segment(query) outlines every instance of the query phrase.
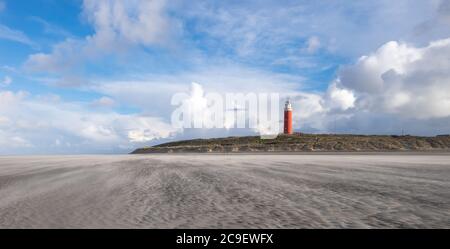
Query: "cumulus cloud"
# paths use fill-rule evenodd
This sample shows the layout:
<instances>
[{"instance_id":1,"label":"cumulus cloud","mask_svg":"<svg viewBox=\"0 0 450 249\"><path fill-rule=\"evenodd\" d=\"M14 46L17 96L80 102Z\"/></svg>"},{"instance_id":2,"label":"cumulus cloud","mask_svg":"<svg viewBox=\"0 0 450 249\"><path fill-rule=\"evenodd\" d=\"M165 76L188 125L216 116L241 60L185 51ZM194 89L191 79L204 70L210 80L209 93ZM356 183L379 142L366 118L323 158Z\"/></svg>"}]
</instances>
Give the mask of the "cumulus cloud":
<instances>
[{"instance_id":1,"label":"cumulus cloud","mask_svg":"<svg viewBox=\"0 0 450 249\"><path fill-rule=\"evenodd\" d=\"M212 93L217 93L224 97L226 93L236 94L240 93L245 95L251 93L278 93L283 103L288 96L301 95L301 108L297 109L303 113L311 113L325 108L319 103L322 95L318 94L299 92L298 88L302 85L303 78L289 75L250 68L242 65L228 65L205 67L201 69L173 75L142 75L139 80L95 82L90 89L113 98L119 103L125 103L141 110L147 115L169 118L177 106L171 105L171 99L176 94L181 93L191 97L190 102L195 113L202 113L205 108L205 95ZM207 132L203 129L186 131L191 137L208 136L218 136L238 134L246 134L232 128L235 124L232 119L227 117L224 124L227 129L217 129L212 132ZM252 134L256 130L246 129L247 134ZM233 114L235 110L223 110L228 114ZM195 115L203 119L204 115ZM280 106L281 112L282 102Z\"/></svg>"},{"instance_id":2,"label":"cumulus cloud","mask_svg":"<svg viewBox=\"0 0 450 249\"><path fill-rule=\"evenodd\" d=\"M127 136L130 142L137 143L149 142L155 140L164 138L168 138L175 135L178 130L174 129L170 124L164 122L158 118L142 117L137 116L130 120L127 125L128 131Z\"/></svg>"},{"instance_id":3,"label":"cumulus cloud","mask_svg":"<svg viewBox=\"0 0 450 249\"><path fill-rule=\"evenodd\" d=\"M177 26L172 26L165 14L164 10L165 6L165 0L157 0L153 1L139 0L126 1L116 0L103 1L83 0L83 15L86 19L94 28L94 33L82 39L68 38L64 41L55 45L50 53L39 53L30 55L25 64L26 68L34 71L66 74L80 66L83 62L97 59L110 54L115 54L126 50L131 47L142 46L163 45L170 33Z\"/></svg>"},{"instance_id":4,"label":"cumulus cloud","mask_svg":"<svg viewBox=\"0 0 450 249\"><path fill-rule=\"evenodd\" d=\"M206 66L200 69L171 75L156 75L152 74L140 76L138 79L133 79L117 81L96 81L89 89L96 92L112 97L118 102L126 103L139 108L145 113L154 116L166 116L174 109L170 104L172 96L177 93L191 93L191 82L197 82L202 85L203 92L217 92L221 93L234 92L246 93L253 92L257 93L264 92L268 93L273 92L284 94L295 91L302 83L304 79L301 77L292 76L280 73L275 73L249 68L243 65L226 65L222 64L215 66Z\"/></svg>"},{"instance_id":5,"label":"cumulus cloud","mask_svg":"<svg viewBox=\"0 0 450 249\"><path fill-rule=\"evenodd\" d=\"M209 92L239 92L243 93L256 92L279 92L283 102L288 95L293 102L295 113L293 118L296 131L311 132L396 133L405 128L406 132L415 132L419 134L433 134L447 131L450 118L450 61L450 39L432 41L428 46L419 47L402 42L388 42L372 53L362 57L353 64L343 67L338 73L338 77L322 92L308 92L301 89L303 78L261 70L252 69L241 65L223 65L216 67L206 67L200 70L170 75L142 75L137 79L122 81L98 81L87 89L105 96L89 103L81 104L65 102L58 98L37 98L22 92L0 92L0 122L1 130L0 139L4 143L14 143L30 150L44 143L57 147L65 146L67 152L75 148L96 151L100 148L125 148L129 150L139 145L152 143L156 140L166 138L176 139L197 137L230 135L226 129L216 130L210 133L200 130L185 130L185 134L170 125L170 116L175 107L170 105L172 95L179 92L189 93L193 82L200 82L192 91L197 102L203 103L202 95ZM120 114L110 110L89 110L93 103L104 106L125 104L140 109L140 114Z\"/></svg>"},{"instance_id":6,"label":"cumulus cloud","mask_svg":"<svg viewBox=\"0 0 450 249\"><path fill-rule=\"evenodd\" d=\"M356 98L355 97L352 91L342 88L338 86L339 81L335 82L333 82L329 87L327 91L326 96L327 106L332 109L337 109L345 111L346 110L350 108L354 107Z\"/></svg>"},{"instance_id":7,"label":"cumulus cloud","mask_svg":"<svg viewBox=\"0 0 450 249\"><path fill-rule=\"evenodd\" d=\"M90 109L88 104L72 103L53 98L41 98L22 92L1 91L0 96L0 144L7 144L14 145L14 148L7 146L1 146L0 153L12 153L17 152L16 148L21 148L23 152L67 152L71 153L90 152L118 152L123 151L127 152L141 143L169 137L178 131L160 118L136 114L120 114L113 111L107 112L97 112ZM59 143L55 144L56 139Z\"/></svg>"},{"instance_id":8,"label":"cumulus cloud","mask_svg":"<svg viewBox=\"0 0 450 249\"><path fill-rule=\"evenodd\" d=\"M290 97L294 106L294 126L297 131L310 132L329 132L384 133L397 131L409 125L414 132L425 134L448 131L450 116L450 92L449 39L440 39L447 34L450 26L441 25L448 19L448 0L420 1L411 5L408 0L365 2L334 1L325 3L320 1L287 1L280 5L273 1L256 4L249 3L173 1L156 0L106 1L84 0L82 4L82 18L93 27L93 33L79 39L40 20L47 32L67 38L53 46L50 52L41 52L30 55L24 66L35 71L50 73L48 84L78 86L85 82L79 72L85 67L95 74L104 72L95 67L91 70L90 63L141 47L159 55L159 48L172 40L172 32L179 31L174 19L184 22L181 43L196 52L189 53L186 64L174 62L174 66L161 66L167 73L148 65L141 71L116 78L112 73L108 79L90 78L90 83L82 89L102 97L90 101L73 103L65 101L57 96L35 96L22 92L0 91L0 145L10 144L30 150L52 146L46 151L55 151L63 147L68 151L80 150L95 152L108 148L128 150L142 144L151 144L156 140L167 138L175 139L193 137L231 135L227 129L210 131L200 130L185 130L184 135L170 125L170 116L175 107L170 104L171 97L178 92L192 93L191 104L198 107L197 113L206 107L203 95L210 92L229 93L280 93L281 102ZM296 76L322 67L324 63L336 64L335 58L328 53L343 55L344 60L363 54L354 64L342 67L327 87L304 86L304 76ZM439 39L426 35L426 41L436 40L426 46L423 39L410 35L414 26L433 16L431 26ZM26 35L0 24L0 37L28 44L29 39ZM135 114L124 114L116 111L124 106L137 110ZM140 60L130 62L133 69L153 60ZM4 77L1 85L11 84L12 79ZM167 61L184 57L174 53ZM395 41L384 43L393 37L410 42ZM191 34L202 34L192 43ZM17 81L19 74L8 71ZM321 74L309 79L326 78ZM163 60L155 56L156 65ZM241 64L229 62L238 60Z\"/></svg>"},{"instance_id":9,"label":"cumulus cloud","mask_svg":"<svg viewBox=\"0 0 450 249\"><path fill-rule=\"evenodd\" d=\"M84 43L80 41L71 39L67 39L65 42L56 44L53 48L52 54L41 53L31 54L25 64L26 68L30 69L34 71L39 71L43 72L56 73L68 71L72 68L79 63L84 55L83 49Z\"/></svg>"},{"instance_id":10,"label":"cumulus cloud","mask_svg":"<svg viewBox=\"0 0 450 249\"><path fill-rule=\"evenodd\" d=\"M203 71L182 75L154 77L149 75L149 81L134 82L104 83L96 90L125 102L132 103L146 111L153 112L155 103L169 103L172 94L180 91L189 92L189 82L198 81L204 86L204 91L229 92L280 92L281 98L291 97L295 110L294 125L297 130L308 132L322 132L383 133L398 133L403 129L420 134L432 135L441 132L446 132L450 117L450 44L450 39L435 40L428 45L421 47L402 42L388 42L372 53L361 57L354 64L342 67L325 92L311 92L300 90L297 85L303 80L284 75L240 67L232 68L223 67L219 69L207 68ZM171 111L173 107L160 105L158 116Z\"/></svg>"},{"instance_id":11,"label":"cumulus cloud","mask_svg":"<svg viewBox=\"0 0 450 249\"><path fill-rule=\"evenodd\" d=\"M417 47L400 42L388 42L372 54L360 58L356 64L345 68L340 72L339 76L342 86L351 91L358 97L357 104L359 108L377 112L393 113L404 117L427 118L441 118L450 116L450 60L450 39L436 40L425 47Z\"/></svg>"},{"instance_id":12,"label":"cumulus cloud","mask_svg":"<svg viewBox=\"0 0 450 249\"><path fill-rule=\"evenodd\" d=\"M89 0L84 0L83 5L83 10L88 19L93 25L95 29L95 34L87 38L89 42L95 44L95 48L108 48L113 49L117 42L125 42L140 45L150 45L164 41L166 37L169 24L167 19L164 14L165 0L155 0L151 1L141 0L124 1L118 0L105 1Z\"/></svg>"},{"instance_id":13,"label":"cumulus cloud","mask_svg":"<svg viewBox=\"0 0 450 249\"><path fill-rule=\"evenodd\" d=\"M392 41L382 46L374 53L368 56L361 56L356 64L345 68L340 73L340 79L345 87L361 92L371 93L382 92L386 89L385 82L383 79L384 74L392 70L400 74L405 74L407 69L406 67L415 61L419 60L422 56L422 52L420 50L403 43Z\"/></svg>"},{"instance_id":14,"label":"cumulus cloud","mask_svg":"<svg viewBox=\"0 0 450 249\"><path fill-rule=\"evenodd\" d=\"M392 41L386 43L372 53L361 57L352 65L343 66L338 72L337 78L330 83L326 91L313 93L298 91L291 88L289 94L293 102L295 112L294 119L294 125L297 130L309 132L332 132L390 134L398 134L403 130L412 134L433 135L449 132L450 118L450 57L450 38L434 41L423 47L416 46L404 42Z\"/></svg>"}]
</instances>

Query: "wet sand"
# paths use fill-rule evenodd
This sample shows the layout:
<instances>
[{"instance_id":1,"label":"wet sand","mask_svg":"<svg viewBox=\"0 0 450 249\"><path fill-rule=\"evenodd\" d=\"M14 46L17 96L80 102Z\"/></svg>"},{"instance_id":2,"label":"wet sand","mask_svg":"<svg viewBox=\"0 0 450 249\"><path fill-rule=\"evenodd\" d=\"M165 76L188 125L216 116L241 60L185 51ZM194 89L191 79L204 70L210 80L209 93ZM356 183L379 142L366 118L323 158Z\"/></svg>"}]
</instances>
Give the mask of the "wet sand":
<instances>
[{"instance_id":1,"label":"wet sand","mask_svg":"<svg viewBox=\"0 0 450 249\"><path fill-rule=\"evenodd\" d=\"M250 155L246 154L224 155L193 154L189 155L145 155L0 157L0 228L450 228L450 153L401 154L326 154Z\"/></svg>"}]
</instances>

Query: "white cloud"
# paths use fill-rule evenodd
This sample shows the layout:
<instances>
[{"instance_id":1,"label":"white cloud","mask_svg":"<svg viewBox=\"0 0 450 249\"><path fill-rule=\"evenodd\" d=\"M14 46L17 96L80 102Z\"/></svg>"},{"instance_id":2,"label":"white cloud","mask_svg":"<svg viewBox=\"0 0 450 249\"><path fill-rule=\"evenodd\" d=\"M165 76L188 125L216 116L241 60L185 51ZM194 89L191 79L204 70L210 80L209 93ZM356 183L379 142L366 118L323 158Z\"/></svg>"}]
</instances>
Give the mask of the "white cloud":
<instances>
[{"instance_id":1,"label":"white cloud","mask_svg":"<svg viewBox=\"0 0 450 249\"><path fill-rule=\"evenodd\" d=\"M53 24L41 18L36 16L31 16L30 19L42 25L43 27L43 31L47 34L59 36L67 38L69 37L72 38L75 36L70 33L70 32L64 29L59 26Z\"/></svg>"},{"instance_id":2,"label":"white cloud","mask_svg":"<svg viewBox=\"0 0 450 249\"><path fill-rule=\"evenodd\" d=\"M0 66L0 70L9 72L10 73L16 73L19 71L14 67L13 67L6 65L2 65L4 66Z\"/></svg>"},{"instance_id":3,"label":"white cloud","mask_svg":"<svg viewBox=\"0 0 450 249\"><path fill-rule=\"evenodd\" d=\"M68 38L64 42L56 44L53 48L52 53L48 54L44 53L38 53L30 55L25 63L25 67L33 71L38 71L54 73L67 72L71 70L81 62L87 55L84 50L85 43L81 41Z\"/></svg>"},{"instance_id":4,"label":"white cloud","mask_svg":"<svg viewBox=\"0 0 450 249\"><path fill-rule=\"evenodd\" d=\"M91 106L96 107L111 107L115 106L116 103L115 103L114 99L113 99L109 97L104 96L96 100L91 103Z\"/></svg>"},{"instance_id":5,"label":"white cloud","mask_svg":"<svg viewBox=\"0 0 450 249\"><path fill-rule=\"evenodd\" d=\"M83 17L95 30L91 35L78 39L71 37L53 46L51 53L37 53L29 56L25 66L36 71L63 75L64 82L72 86L82 83L76 70L103 56L120 53L136 47L167 46L173 32L179 31L174 19L184 21L186 31L203 35L194 46L207 46L204 62L189 55L189 71L161 74L138 75L126 80L94 80L82 89L100 94L101 98L85 103L66 102L57 96L30 96L22 92L0 92L0 143L14 143L18 146L71 146L69 151L74 148L98 151L102 148L130 148L139 143L150 143L156 139L181 136L168 122L174 107L170 105L170 99L176 92L189 92L191 82L200 82L203 88L194 88L197 97L200 92L279 92L282 98L289 96L293 99L295 127L301 131L328 132L336 119L341 131L380 132L392 131L413 122L415 131L426 134L430 125L439 126L441 131L449 124L450 108L450 64L449 40L439 39L426 46L421 45L432 36L416 37L412 32L417 24L438 13L435 35L441 37L448 34L450 26L441 25L448 17L448 5L443 1L419 1L411 5L408 0L367 2L355 1L309 2L287 1L286 5L264 2L254 5L246 3L237 5L224 1L218 3L183 1L176 2L136 0L127 1L113 0L104 1L84 0L83 5ZM290 65L298 69L318 68L327 58L314 57L319 48L322 52L331 52L347 56L366 54L353 64L341 69L336 80L332 81L326 90L313 92L304 90L302 77L251 68L244 63ZM30 41L25 34L0 25L0 35L23 43ZM119 114L110 107L125 106L140 110L140 114ZM223 63L233 58L233 49L237 55L250 58L241 60L243 64ZM223 49L226 58L222 60L215 58L215 51ZM409 43L395 41L379 46L393 37L409 41ZM311 54L299 54L300 41L305 41L304 51ZM206 131L191 131L194 136L202 136ZM228 133L221 129L213 134L220 136ZM64 35L63 31L55 29L47 31ZM259 60L262 56L268 60Z\"/></svg>"},{"instance_id":6,"label":"white cloud","mask_svg":"<svg viewBox=\"0 0 450 249\"><path fill-rule=\"evenodd\" d=\"M93 24L96 34L87 38L89 42L95 44L95 48L102 48L106 47L113 49L117 42L124 42L134 44L150 45L164 41L168 32L169 24L168 20L164 14L165 0L152 0L154 1L140 0L125 1L117 0L106 1L88 0L84 0L83 5L83 11L89 21Z\"/></svg>"},{"instance_id":7,"label":"white cloud","mask_svg":"<svg viewBox=\"0 0 450 249\"><path fill-rule=\"evenodd\" d=\"M130 142L138 142L136 143L144 142L148 142L156 139L167 138L174 135L178 130L174 129L170 124L163 122L158 118L144 117L136 117L127 124L128 131L129 130L127 135Z\"/></svg>"},{"instance_id":8,"label":"white cloud","mask_svg":"<svg viewBox=\"0 0 450 249\"><path fill-rule=\"evenodd\" d=\"M11 134L9 134L1 130L0 131L0 146L4 147L8 147L8 149L12 151L17 150L15 149L20 150L20 149L33 147L33 146L30 142L23 138L19 136L11 136ZM4 151L9 151L5 149L1 149Z\"/></svg>"},{"instance_id":9,"label":"white cloud","mask_svg":"<svg viewBox=\"0 0 450 249\"><path fill-rule=\"evenodd\" d=\"M177 106L170 105L172 96L177 93L184 93L194 97L192 103L198 103L200 107L199 114L202 109L201 105L205 100L201 95L213 92L222 94L231 93L241 93L245 94L252 93L279 93L282 101L288 96L299 95L301 100L301 107L297 110L302 113L301 117L313 115L313 112L321 112L324 108L321 102L321 94L310 94L297 91L302 84L303 78L277 73L249 68L242 65L221 64L217 66L205 67L200 70L171 75L142 75L137 80L121 81L96 81L90 88L91 90L112 97L118 104L123 103L138 108L146 115L162 117L170 120L170 116ZM218 129L208 133L204 130L188 131L191 137L200 136L223 136L224 134L231 135L232 130ZM193 88L191 82L199 82ZM224 127L230 127L227 121ZM248 134L254 132L247 129Z\"/></svg>"},{"instance_id":10,"label":"white cloud","mask_svg":"<svg viewBox=\"0 0 450 249\"><path fill-rule=\"evenodd\" d=\"M401 42L391 42L387 43L371 54L361 57L355 64L343 68L325 92L307 92L301 89L303 78L230 64L206 67L200 70L170 75L142 75L126 81L97 81L86 89L106 96L89 103L71 103L55 98L51 101L31 96L24 93L2 92L0 96L0 124L3 135L0 139L5 143L11 142L9 138L18 137L27 142L29 150L41 146L44 140L48 145L57 146L54 141L59 140L58 147L65 146L66 151L73 152L73 148L81 148L85 150L102 151L98 148L125 148L129 150L139 145L151 143L156 139L169 137L173 139L188 138L170 125L169 118L175 107L170 105L171 96L178 92L188 93L192 82L200 82L204 92L243 92L279 92L282 98L290 96L294 105L294 125L297 130L307 132L331 132L377 133L396 132L409 126L411 131L421 134L433 134L442 130L445 134L450 118L450 64L448 60L450 52L450 40L435 40L426 47L417 47ZM135 107L143 111L139 114L119 114L111 110L89 110L93 103L124 105ZM222 136L229 133L225 128L209 133L203 130L188 131L191 137L207 136ZM432 133L428 127L433 127Z\"/></svg>"},{"instance_id":11,"label":"white cloud","mask_svg":"<svg viewBox=\"0 0 450 249\"><path fill-rule=\"evenodd\" d=\"M7 26L0 23L0 39L4 39L17 42L34 47L37 45L25 34L21 31L12 29ZM4 11L6 8L6 4L4 1L0 1L0 13Z\"/></svg>"},{"instance_id":12,"label":"white cloud","mask_svg":"<svg viewBox=\"0 0 450 249\"><path fill-rule=\"evenodd\" d=\"M176 31L176 26L171 24L164 12L165 0L156 0L152 1L140 0L125 1L117 0L103 1L83 0L83 15L94 28L94 34L88 36L83 39L77 39L69 38L62 42L54 45L51 53L39 53L30 55L25 65L29 70L66 74L78 67L85 61L94 60L106 55L119 53L127 50L133 46L141 46L164 45L170 33Z\"/></svg>"},{"instance_id":13,"label":"white cloud","mask_svg":"<svg viewBox=\"0 0 450 249\"><path fill-rule=\"evenodd\" d=\"M10 85L13 81L11 77L7 76L5 76L0 82L0 87L6 87Z\"/></svg>"},{"instance_id":14,"label":"white cloud","mask_svg":"<svg viewBox=\"0 0 450 249\"><path fill-rule=\"evenodd\" d=\"M217 92L221 93L234 92L238 92L245 93L254 92L258 93L263 92L269 93L274 92L284 95L294 91L302 85L303 78L279 73L273 73L262 70L251 69L242 65L221 65L206 67L198 70L171 75L142 75L138 79L119 81L96 81L89 89L114 98L117 102L124 103L140 108L145 113L154 116L162 116L167 117L173 108L170 104L170 100L175 93L189 93L191 88L191 82L197 82L201 84L205 92Z\"/></svg>"},{"instance_id":15,"label":"white cloud","mask_svg":"<svg viewBox=\"0 0 450 249\"><path fill-rule=\"evenodd\" d=\"M16 92L16 93L9 91L0 91L0 111L8 109L9 107L17 105L20 102L28 95L27 93L22 91L20 92Z\"/></svg>"},{"instance_id":16,"label":"white cloud","mask_svg":"<svg viewBox=\"0 0 450 249\"><path fill-rule=\"evenodd\" d=\"M277 59L272 62L273 65L282 65L291 67L299 69L309 69L314 68L318 66L316 62L312 58L308 57L303 57L291 55L292 56L288 56Z\"/></svg>"},{"instance_id":17,"label":"white cloud","mask_svg":"<svg viewBox=\"0 0 450 249\"><path fill-rule=\"evenodd\" d=\"M445 118L449 109L445 108L447 91L435 92L424 95L428 91L436 87L432 77L424 78L425 83L407 85L417 63L427 56L430 51L428 47L422 48L416 48L400 43L394 46L389 42L390 49L380 48L377 52L365 57L352 66L346 68L345 73L354 72L361 74L361 79L375 79L374 82L366 81L347 82L336 80L331 83L325 92L308 92L299 88L303 79L281 74L247 68L241 65L237 66L222 66L205 68L199 71L169 76L153 75L142 76L141 80L110 82L96 82L91 90L113 97L119 103L124 103L139 108L147 115L160 117L167 119L175 107L170 105L171 96L177 92L190 93L190 82L199 82L202 86L203 93L214 92L226 93L231 92L239 92L243 93L256 92L279 93L282 101L289 95L293 103L295 112L294 117L294 125L296 130L307 132L352 132L359 133L384 132L392 132L397 125L403 124L412 118L415 123L414 131L420 134L435 134L438 130L431 132L428 128L430 118ZM436 61L437 65L429 65L430 69L439 69L437 75L447 73L445 55L441 50L442 62ZM393 81L391 68L395 68L403 73L404 83L398 84ZM207 136L222 136L226 134L231 135L225 130L217 130ZM190 131L190 137L204 136L205 130ZM419 52L425 56L417 59L413 56L415 49L428 52ZM380 89L372 92L371 87L357 84L382 85ZM445 41L434 42L430 47L445 46ZM448 89L448 80L444 80L438 89ZM367 60L373 62L370 70L366 70L365 64ZM382 82L378 82L378 78L367 73L378 74ZM373 117L373 122L368 121L362 124L363 117L369 120ZM433 122L443 124L446 120L436 120ZM385 122L391 125L386 126L379 122ZM390 71L387 76L384 71ZM353 123L349 121L358 119ZM400 52L396 53L396 47ZM425 100L430 101L427 105ZM396 118L392 119L394 113ZM356 72L357 68L361 70Z\"/></svg>"},{"instance_id":18,"label":"white cloud","mask_svg":"<svg viewBox=\"0 0 450 249\"><path fill-rule=\"evenodd\" d=\"M1 91L0 96L0 145L14 143L14 148L7 146L1 146L0 153L29 152L44 152L48 153L55 152L77 153L84 152L104 152L123 151L127 152L137 146L142 142L147 142L152 140L170 137L178 131L160 118L134 114L120 114L112 111L108 112L97 112L89 109L89 104L65 102L57 99L51 101L21 92ZM56 139L60 141L57 147L48 147L55 146ZM70 148L65 145L71 144Z\"/></svg>"},{"instance_id":19,"label":"white cloud","mask_svg":"<svg viewBox=\"0 0 450 249\"><path fill-rule=\"evenodd\" d=\"M404 117L425 118L442 118L450 116L450 60L450 38L432 42L426 47L416 47L404 43L388 42L371 55L361 57L356 64L343 69L339 75L342 86L351 91L358 97L357 107L375 112L394 113Z\"/></svg>"},{"instance_id":20,"label":"white cloud","mask_svg":"<svg viewBox=\"0 0 450 249\"><path fill-rule=\"evenodd\" d=\"M334 109L344 110L344 111L350 108L354 107L356 98L355 97L352 91L338 87L338 82L333 82L329 87L327 91L326 98L327 104L329 108Z\"/></svg>"},{"instance_id":21,"label":"white cloud","mask_svg":"<svg viewBox=\"0 0 450 249\"><path fill-rule=\"evenodd\" d=\"M34 47L36 46L34 42L25 34L21 31L12 29L4 25L0 24L0 39L4 39L13 41L21 43Z\"/></svg>"},{"instance_id":22,"label":"white cloud","mask_svg":"<svg viewBox=\"0 0 450 249\"><path fill-rule=\"evenodd\" d=\"M429 41L429 36L414 36L414 30L417 25L447 8L437 8L437 2L448 2L447 0L435 1L415 1L413 5L409 0L351 1L291 1L287 0L280 4L276 1L266 1L256 4L252 1L238 4L227 1L213 2L208 1L198 2L187 1L182 7L184 13L183 17L189 20L193 19L194 30L199 30L215 39L227 48L227 52L232 48L239 56L250 56L258 59L284 52L286 47L299 40L311 39L311 49L316 48L317 40L311 37L320 37L320 45L335 54L357 56L371 51L386 41L393 38L402 39L408 39L414 42L425 42ZM438 29L432 37L441 38L449 34L450 26L437 22Z\"/></svg>"},{"instance_id":23,"label":"white cloud","mask_svg":"<svg viewBox=\"0 0 450 249\"><path fill-rule=\"evenodd\" d=\"M289 94L295 113L294 118L297 117L297 119L303 123L306 122L314 116L314 115L319 114L326 112L326 108L324 104L322 95L320 94L309 93L299 92L293 92Z\"/></svg>"},{"instance_id":24,"label":"white cloud","mask_svg":"<svg viewBox=\"0 0 450 249\"><path fill-rule=\"evenodd\" d=\"M316 36L311 36L307 41L305 50L307 51L305 52L311 53L311 54L316 52L319 48L320 50L321 44L320 39Z\"/></svg>"},{"instance_id":25,"label":"white cloud","mask_svg":"<svg viewBox=\"0 0 450 249\"><path fill-rule=\"evenodd\" d=\"M340 73L340 78L344 86L360 92L374 93L382 91L386 88L383 78L383 74L393 69L396 73L405 74L407 69L406 67L417 60L421 59L422 55L422 51L406 44L392 41L385 44L374 53L368 56L361 56L356 64L345 68Z\"/></svg>"}]
</instances>

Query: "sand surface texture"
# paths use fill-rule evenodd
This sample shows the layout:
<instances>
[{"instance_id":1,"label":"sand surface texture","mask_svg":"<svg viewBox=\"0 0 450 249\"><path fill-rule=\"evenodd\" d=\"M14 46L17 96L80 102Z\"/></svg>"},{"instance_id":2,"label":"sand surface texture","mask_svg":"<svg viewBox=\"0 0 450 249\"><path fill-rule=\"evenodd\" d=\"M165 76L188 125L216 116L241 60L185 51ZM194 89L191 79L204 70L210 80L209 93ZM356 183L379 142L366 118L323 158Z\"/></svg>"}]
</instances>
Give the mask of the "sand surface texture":
<instances>
[{"instance_id":1,"label":"sand surface texture","mask_svg":"<svg viewBox=\"0 0 450 249\"><path fill-rule=\"evenodd\" d=\"M0 228L450 228L450 154L417 155L407 154L353 155L355 154L323 155L202 155L149 155L0 157Z\"/></svg>"}]
</instances>

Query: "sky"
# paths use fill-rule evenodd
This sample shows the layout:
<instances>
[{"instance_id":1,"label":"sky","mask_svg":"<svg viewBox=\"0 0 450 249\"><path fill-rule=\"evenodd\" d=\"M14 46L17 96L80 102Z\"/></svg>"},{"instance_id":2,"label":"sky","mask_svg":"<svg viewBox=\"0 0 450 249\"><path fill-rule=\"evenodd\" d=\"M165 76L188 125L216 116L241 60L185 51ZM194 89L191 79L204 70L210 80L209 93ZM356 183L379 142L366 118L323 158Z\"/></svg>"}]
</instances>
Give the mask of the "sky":
<instances>
[{"instance_id":1,"label":"sky","mask_svg":"<svg viewBox=\"0 0 450 249\"><path fill-rule=\"evenodd\" d=\"M431 136L450 133L450 0L395 0L360 1L342 0L291 1L285 0L259 1L105 0L0 0L0 154L68 154L91 153L126 153L138 147L182 139L257 134L253 129L179 129L171 125L172 95L181 92L280 93L282 99L289 97L294 106L294 130L308 133L407 134Z\"/></svg>"}]
</instances>

